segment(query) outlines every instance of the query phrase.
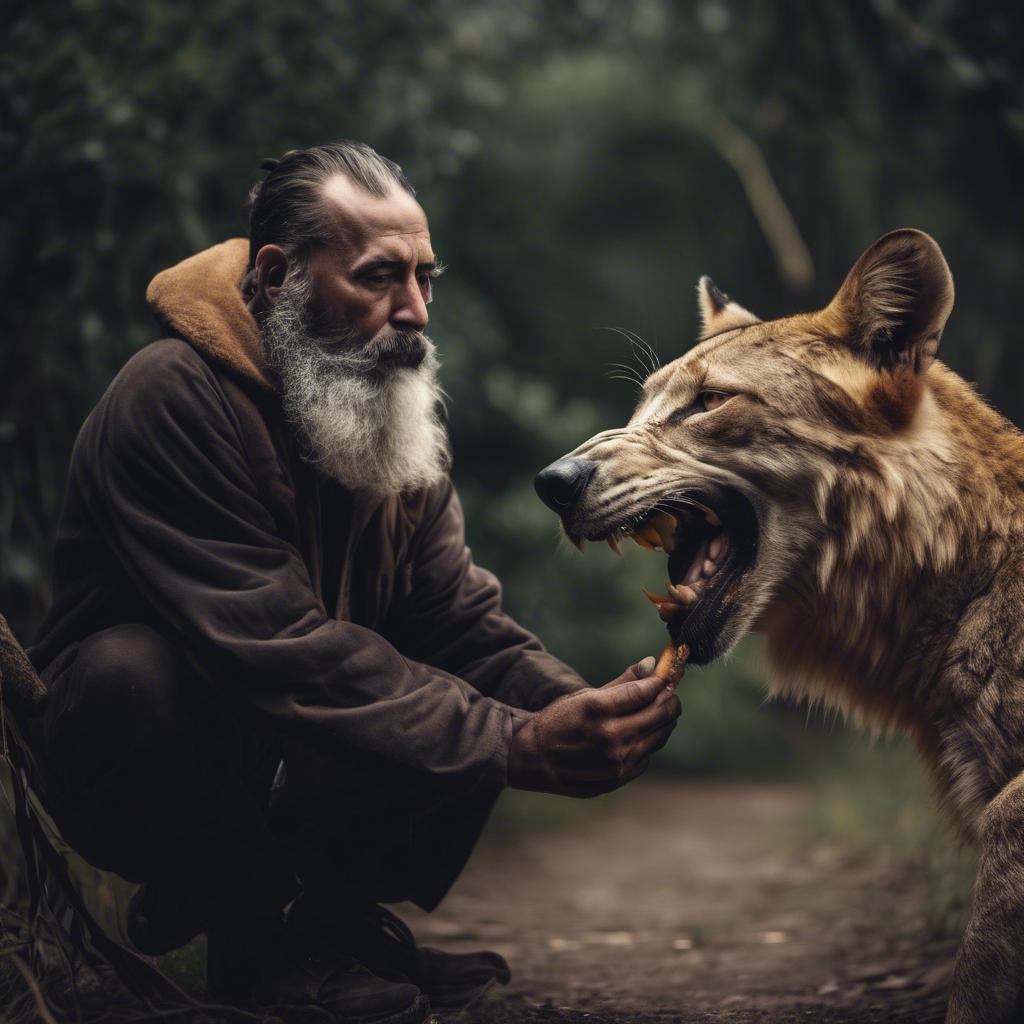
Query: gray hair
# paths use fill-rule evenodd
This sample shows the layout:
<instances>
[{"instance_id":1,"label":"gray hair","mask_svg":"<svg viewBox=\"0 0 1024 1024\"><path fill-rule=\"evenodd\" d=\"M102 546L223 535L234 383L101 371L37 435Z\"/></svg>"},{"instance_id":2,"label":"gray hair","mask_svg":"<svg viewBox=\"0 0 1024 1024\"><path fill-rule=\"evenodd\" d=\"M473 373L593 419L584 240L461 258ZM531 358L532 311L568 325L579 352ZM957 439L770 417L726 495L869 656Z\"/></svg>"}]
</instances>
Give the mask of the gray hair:
<instances>
[{"instance_id":1,"label":"gray hair","mask_svg":"<svg viewBox=\"0 0 1024 1024\"><path fill-rule=\"evenodd\" d=\"M278 160L265 160L260 167L270 173L250 190L250 268L254 266L256 254L265 244L281 245L292 264L304 266L315 247L330 241L324 215L322 187L326 180L340 174L348 178L374 196L384 197L397 186L412 196L416 193L399 165L379 154L364 142L339 140L305 149L288 151Z\"/></svg>"}]
</instances>

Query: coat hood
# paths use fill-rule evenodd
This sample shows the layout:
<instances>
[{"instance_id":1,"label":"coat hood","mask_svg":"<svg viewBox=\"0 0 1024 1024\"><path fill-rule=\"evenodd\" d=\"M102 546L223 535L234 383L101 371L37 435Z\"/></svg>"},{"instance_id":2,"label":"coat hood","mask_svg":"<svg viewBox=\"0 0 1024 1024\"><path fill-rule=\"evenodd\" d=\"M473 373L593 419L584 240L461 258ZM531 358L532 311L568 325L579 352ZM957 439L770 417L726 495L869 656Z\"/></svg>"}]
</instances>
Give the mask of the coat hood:
<instances>
[{"instance_id":1,"label":"coat hood","mask_svg":"<svg viewBox=\"0 0 1024 1024\"><path fill-rule=\"evenodd\" d=\"M201 353L266 390L273 388L268 372L258 325L243 300L241 286L248 269L249 241L242 238L234 238L209 248L156 275L147 288L146 299L156 316Z\"/></svg>"}]
</instances>

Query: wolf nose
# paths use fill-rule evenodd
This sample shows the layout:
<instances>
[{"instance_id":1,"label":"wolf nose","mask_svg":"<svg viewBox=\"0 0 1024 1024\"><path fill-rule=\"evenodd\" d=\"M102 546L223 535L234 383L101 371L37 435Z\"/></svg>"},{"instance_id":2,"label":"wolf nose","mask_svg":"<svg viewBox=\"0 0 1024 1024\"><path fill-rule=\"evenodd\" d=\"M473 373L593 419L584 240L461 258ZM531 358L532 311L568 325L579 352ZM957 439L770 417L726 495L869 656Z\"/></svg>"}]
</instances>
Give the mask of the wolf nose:
<instances>
[{"instance_id":1,"label":"wolf nose","mask_svg":"<svg viewBox=\"0 0 1024 1024\"><path fill-rule=\"evenodd\" d=\"M578 502L597 467L596 463L590 460L576 457L566 457L558 460L541 471L536 477L534 482L535 490L542 501L553 510L562 514Z\"/></svg>"}]
</instances>

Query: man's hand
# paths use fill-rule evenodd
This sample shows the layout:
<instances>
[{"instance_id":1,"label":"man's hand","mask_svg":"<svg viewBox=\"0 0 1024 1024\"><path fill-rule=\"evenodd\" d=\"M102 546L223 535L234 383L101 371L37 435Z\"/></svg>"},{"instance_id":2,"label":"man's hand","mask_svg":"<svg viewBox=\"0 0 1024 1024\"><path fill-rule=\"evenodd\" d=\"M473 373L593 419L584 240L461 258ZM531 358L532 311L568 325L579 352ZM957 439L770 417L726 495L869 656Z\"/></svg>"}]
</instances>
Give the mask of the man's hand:
<instances>
[{"instance_id":1,"label":"man's hand","mask_svg":"<svg viewBox=\"0 0 1024 1024\"><path fill-rule=\"evenodd\" d=\"M662 678L653 675L655 660L652 656L626 670L620 677L597 689L583 690L564 696L538 712L514 736L509 759L509 784L514 788L548 792L563 795L588 797L611 791L643 773L651 755L665 745L682 710L678 699Z\"/></svg>"}]
</instances>

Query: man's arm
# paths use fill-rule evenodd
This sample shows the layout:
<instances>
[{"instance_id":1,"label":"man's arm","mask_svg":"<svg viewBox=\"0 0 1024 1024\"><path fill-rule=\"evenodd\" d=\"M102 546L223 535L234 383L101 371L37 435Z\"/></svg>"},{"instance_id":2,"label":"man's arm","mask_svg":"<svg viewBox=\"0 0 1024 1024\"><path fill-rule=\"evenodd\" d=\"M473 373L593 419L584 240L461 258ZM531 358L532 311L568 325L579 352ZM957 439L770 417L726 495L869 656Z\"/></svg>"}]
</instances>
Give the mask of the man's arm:
<instances>
[{"instance_id":1,"label":"man's arm","mask_svg":"<svg viewBox=\"0 0 1024 1024\"><path fill-rule=\"evenodd\" d=\"M396 612L392 633L398 646L411 657L442 668L472 684L479 691L513 707L536 711L564 695L586 688L586 682L568 666L547 652L537 638L514 621L501 607L501 588L495 576L475 564L465 541L463 513L450 480L429 495L411 554L413 563L412 590Z\"/></svg>"},{"instance_id":2,"label":"man's arm","mask_svg":"<svg viewBox=\"0 0 1024 1024\"><path fill-rule=\"evenodd\" d=\"M680 713L679 701L665 680L655 675L655 658L647 658L601 688L590 688L577 674L546 652L537 640L501 610L499 584L491 574L474 565L465 543L461 508L449 481L429 502L411 555L414 565L412 594L396 612L403 626L402 650L455 673L489 695L532 712L517 728L510 749L508 781L512 787L586 798L613 790L643 773L652 755L666 743Z\"/></svg>"},{"instance_id":3,"label":"man's arm","mask_svg":"<svg viewBox=\"0 0 1024 1024\"><path fill-rule=\"evenodd\" d=\"M204 676L222 680L292 730L323 746L367 751L467 784L504 784L516 712L451 674L405 658L377 632L330 618L313 590L300 553L282 538L260 497L246 460L238 425L213 372L184 346L168 344L158 357L132 360L109 391L79 441L75 472L86 473L91 512L115 559L151 606L139 615L153 614Z\"/></svg>"}]
</instances>

